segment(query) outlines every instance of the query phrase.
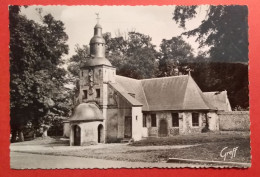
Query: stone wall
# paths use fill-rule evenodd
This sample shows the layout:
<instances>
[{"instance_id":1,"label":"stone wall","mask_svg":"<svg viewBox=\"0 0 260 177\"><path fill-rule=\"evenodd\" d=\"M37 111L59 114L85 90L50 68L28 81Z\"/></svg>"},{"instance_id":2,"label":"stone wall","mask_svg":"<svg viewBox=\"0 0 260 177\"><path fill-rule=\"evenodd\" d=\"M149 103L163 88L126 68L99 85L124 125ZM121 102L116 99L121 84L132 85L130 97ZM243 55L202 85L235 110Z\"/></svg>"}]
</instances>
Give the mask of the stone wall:
<instances>
[{"instance_id":1,"label":"stone wall","mask_svg":"<svg viewBox=\"0 0 260 177\"><path fill-rule=\"evenodd\" d=\"M233 111L231 112L218 112L219 122L219 129L223 131L249 131L250 129L250 124L249 111Z\"/></svg>"},{"instance_id":2,"label":"stone wall","mask_svg":"<svg viewBox=\"0 0 260 177\"><path fill-rule=\"evenodd\" d=\"M108 105L106 118L105 123L106 121L106 143L113 143L120 142L123 138L124 140L125 122L125 117L127 116L131 116L132 118L132 108L130 104L118 93L115 91L110 87L108 87Z\"/></svg>"},{"instance_id":3,"label":"stone wall","mask_svg":"<svg viewBox=\"0 0 260 177\"><path fill-rule=\"evenodd\" d=\"M199 113L199 125L197 126L193 126L192 123L192 112L182 112L178 113L179 117L179 127L173 127L172 124L172 111L162 111L160 112L156 112L146 113L146 120L148 132L148 136L160 136L159 133L160 125L162 120L165 121L166 121L167 127L167 128L166 132L167 136L173 136L181 134L201 133L202 129L205 127L206 123L206 118L205 113ZM151 114L154 113L156 114L156 127L152 127L151 124Z\"/></svg>"},{"instance_id":4,"label":"stone wall","mask_svg":"<svg viewBox=\"0 0 260 177\"><path fill-rule=\"evenodd\" d=\"M73 146L74 144L74 132L72 127L76 125L80 127L80 141L81 139L80 145L82 145L97 144L98 142L98 126L101 124L104 128L103 122L99 121L95 121L93 122L89 122L75 123L71 123L70 125L71 129L70 134L70 145Z\"/></svg>"},{"instance_id":5,"label":"stone wall","mask_svg":"<svg viewBox=\"0 0 260 177\"><path fill-rule=\"evenodd\" d=\"M209 130L214 131L218 131L219 129L219 118L216 112L210 112L207 114L208 118Z\"/></svg>"},{"instance_id":6,"label":"stone wall","mask_svg":"<svg viewBox=\"0 0 260 177\"><path fill-rule=\"evenodd\" d=\"M197 133L201 133L202 130L205 126L205 114L203 113L199 113L199 126L193 126L192 123L192 112L182 112L184 113L180 113L179 117L180 117L179 123L180 127L180 134L188 134Z\"/></svg>"},{"instance_id":7,"label":"stone wall","mask_svg":"<svg viewBox=\"0 0 260 177\"><path fill-rule=\"evenodd\" d=\"M69 122L64 122L63 125L63 137L67 137L66 138L70 137L70 133L71 129L70 124Z\"/></svg>"}]
</instances>

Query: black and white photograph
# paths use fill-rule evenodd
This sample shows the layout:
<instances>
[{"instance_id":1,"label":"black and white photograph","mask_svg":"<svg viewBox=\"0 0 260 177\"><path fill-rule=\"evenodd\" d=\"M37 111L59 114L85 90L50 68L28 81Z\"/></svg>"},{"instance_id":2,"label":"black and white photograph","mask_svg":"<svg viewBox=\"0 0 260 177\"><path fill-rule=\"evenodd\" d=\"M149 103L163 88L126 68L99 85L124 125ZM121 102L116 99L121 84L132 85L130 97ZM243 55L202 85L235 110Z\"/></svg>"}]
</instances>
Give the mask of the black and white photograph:
<instances>
[{"instance_id":1,"label":"black and white photograph","mask_svg":"<svg viewBox=\"0 0 260 177\"><path fill-rule=\"evenodd\" d=\"M74 169L163 168L251 168L251 161L249 105L248 8L244 5L234 5L152 6L42 6L38 5L28 6L9 5L10 54L10 169Z\"/></svg>"}]
</instances>

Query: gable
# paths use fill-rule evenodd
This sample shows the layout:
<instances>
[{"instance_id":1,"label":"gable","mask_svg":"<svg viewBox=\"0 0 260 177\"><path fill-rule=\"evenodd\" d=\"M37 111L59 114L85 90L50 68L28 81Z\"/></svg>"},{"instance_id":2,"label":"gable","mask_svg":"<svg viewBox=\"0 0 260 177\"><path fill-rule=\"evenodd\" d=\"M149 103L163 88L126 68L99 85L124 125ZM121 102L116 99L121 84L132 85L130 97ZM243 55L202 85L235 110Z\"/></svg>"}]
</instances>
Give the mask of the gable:
<instances>
[{"instance_id":1,"label":"gable","mask_svg":"<svg viewBox=\"0 0 260 177\"><path fill-rule=\"evenodd\" d=\"M183 109L186 110L205 110L214 109L208 101L204 96L202 92L196 83L191 76L190 78L189 76L187 87L185 93L185 95L183 103Z\"/></svg>"}]
</instances>

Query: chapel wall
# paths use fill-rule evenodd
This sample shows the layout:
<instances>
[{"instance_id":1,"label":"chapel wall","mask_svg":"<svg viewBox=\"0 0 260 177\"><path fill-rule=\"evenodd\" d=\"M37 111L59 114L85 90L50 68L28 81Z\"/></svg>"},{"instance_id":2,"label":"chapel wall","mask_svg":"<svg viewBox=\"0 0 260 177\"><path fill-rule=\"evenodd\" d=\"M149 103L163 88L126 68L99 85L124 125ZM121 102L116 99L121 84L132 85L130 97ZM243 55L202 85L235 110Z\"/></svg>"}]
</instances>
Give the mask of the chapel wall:
<instances>
[{"instance_id":1,"label":"chapel wall","mask_svg":"<svg viewBox=\"0 0 260 177\"><path fill-rule=\"evenodd\" d=\"M173 136L181 134L201 133L203 128L206 126L206 117L205 113L198 113L199 115L199 121L198 126L193 126L192 121L192 112L178 112L179 120L179 126L177 127L172 125L172 113L177 113L174 111L159 111L157 112L152 112L146 113L146 119L148 134L149 137L153 136L157 137L160 136L160 125L162 120L167 122L167 136ZM156 127L152 126L151 114L156 114Z\"/></svg>"},{"instance_id":2,"label":"chapel wall","mask_svg":"<svg viewBox=\"0 0 260 177\"><path fill-rule=\"evenodd\" d=\"M132 107L120 94L112 88L108 86L108 106L107 110L106 129L106 142L111 143L116 142L120 142L123 138L124 140L125 122L125 117L128 116L132 116Z\"/></svg>"}]
</instances>

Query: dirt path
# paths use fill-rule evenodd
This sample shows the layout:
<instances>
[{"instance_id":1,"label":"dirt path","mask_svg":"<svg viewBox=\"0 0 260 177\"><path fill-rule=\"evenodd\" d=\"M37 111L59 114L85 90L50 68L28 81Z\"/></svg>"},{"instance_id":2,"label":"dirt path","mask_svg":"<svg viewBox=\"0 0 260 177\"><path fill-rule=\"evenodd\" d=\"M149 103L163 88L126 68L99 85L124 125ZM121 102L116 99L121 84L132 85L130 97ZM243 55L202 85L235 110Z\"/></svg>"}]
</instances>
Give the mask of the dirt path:
<instances>
[{"instance_id":1,"label":"dirt path","mask_svg":"<svg viewBox=\"0 0 260 177\"><path fill-rule=\"evenodd\" d=\"M110 168L150 168L154 167L163 168L167 168L190 167L195 165L188 164L166 163L156 163L134 162L119 161L111 160L106 160L100 159L86 158L67 156L62 156L44 155L25 153L11 152L10 156L11 158L10 164L12 169L63 169L68 168L73 169L77 168L78 169L83 169L90 168L88 169L97 168L105 169Z\"/></svg>"},{"instance_id":2,"label":"dirt path","mask_svg":"<svg viewBox=\"0 0 260 177\"><path fill-rule=\"evenodd\" d=\"M126 151L130 151L132 150L137 151L141 151L148 150L146 151L153 150L158 150L177 149L186 148L196 146L199 144L195 145L181 145L161 146L130 146L126 144L117 143L111 144L102 144L87 146L70 146L62 145L64 146L48 145L32 145L20 144L16 143L18 144L11 144L10 146L10 150L16 152L56 152L84 150L98 150L102 149L111 150L115 150L119 152Z\"/></svg>"}]
</instances>

